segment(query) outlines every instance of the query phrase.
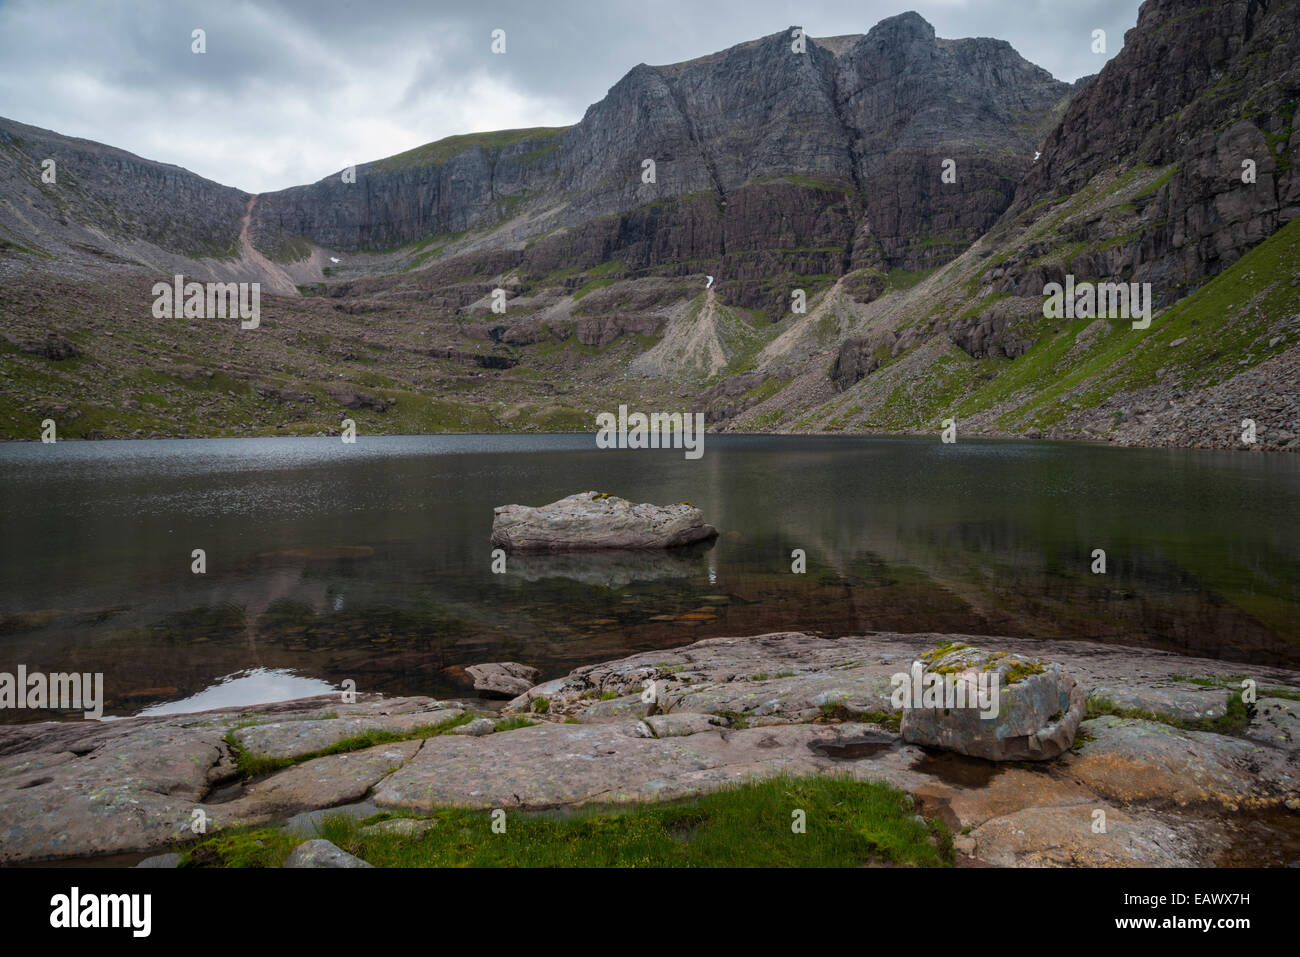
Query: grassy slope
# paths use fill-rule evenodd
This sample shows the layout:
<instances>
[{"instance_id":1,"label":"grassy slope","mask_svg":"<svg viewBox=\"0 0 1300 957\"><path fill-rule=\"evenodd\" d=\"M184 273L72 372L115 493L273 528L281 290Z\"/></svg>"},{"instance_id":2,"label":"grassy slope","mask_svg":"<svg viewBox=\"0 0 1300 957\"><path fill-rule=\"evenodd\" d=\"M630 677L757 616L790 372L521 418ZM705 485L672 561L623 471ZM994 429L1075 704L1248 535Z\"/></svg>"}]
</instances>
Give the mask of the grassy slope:
<instances>
[{"instance_id":1,"label":"grassy slope","mask_svg":"<svg viewBox=\"0 0 1300 957\"><path fill-rule=\"evenodd\" d=\"M547 141L556 140L570 127L539 127L455 135L370 163L369 169L385 171L440 164L474 148L489 149L514 145L532 139Z\"/></svg>"},{"instance_id":2,"label":"grassy slope","mask_svg":"<svg viewBox=\"0 0 1300 957\"><path fill-rule=\"evenodd\" d=\"M1076 339L1093 321L1031 319L1023 325L1037 342L1020 358L973 358L946 341L924 354L915 346L842 395L773 424L780 428L916 430L929 428L951 414L967 421L976 416L983 427L1008 433L1055 424L1076 407L1091 410L1111 398L1158 383L1192 389L1211 386L1297 344L1293 328L1288 334L1280 326L1300 311L1300 288L1294 282L1300 255L1300 221L1292 221L1208 283L1154 317L1150 329L1132 330L1129 320L1111 320L1109 333L1081 343ZM1066 261L1084 246L1061 240L1073 220L1123 210L1167 184L1172 170L1142 169L1093 185L1070 200L1040 214L1031 225L990 257L971 251L940 271L936 285L927 284L898 302L900 328L936 320L941 331L951 320L982 313L999 297L976 298L990 270L1009 257L1009 249L1048 243L1055 251L1043 259ZM1117 241L1109 238L1088 248L1101 249ZM880 374L896 363L895 376Z\"/></svg>"}]
</instances>

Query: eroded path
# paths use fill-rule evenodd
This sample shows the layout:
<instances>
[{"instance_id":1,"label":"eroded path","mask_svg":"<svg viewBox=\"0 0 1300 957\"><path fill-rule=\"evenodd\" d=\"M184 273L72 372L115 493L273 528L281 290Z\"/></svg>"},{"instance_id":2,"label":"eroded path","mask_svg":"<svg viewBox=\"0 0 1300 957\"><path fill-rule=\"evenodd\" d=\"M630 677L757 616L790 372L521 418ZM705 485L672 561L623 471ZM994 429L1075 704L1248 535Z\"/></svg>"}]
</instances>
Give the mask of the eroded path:
<instances>
[{"instance_id":1,"label":"eroded path","mask_svg":"<svg viewBox=\"0 0 1300 957\"><path fill-rule=\"evenodd\" d=\"M258 198L258 194L252 194L248 200L245 212L241 221L240 242L243 260L259 272L261 281L267 285L270 291L286 295L299 295L297 285L284 268L265 257L253 244L250 237L250 228L252 213Z\"/></svg>"}]
</instances>

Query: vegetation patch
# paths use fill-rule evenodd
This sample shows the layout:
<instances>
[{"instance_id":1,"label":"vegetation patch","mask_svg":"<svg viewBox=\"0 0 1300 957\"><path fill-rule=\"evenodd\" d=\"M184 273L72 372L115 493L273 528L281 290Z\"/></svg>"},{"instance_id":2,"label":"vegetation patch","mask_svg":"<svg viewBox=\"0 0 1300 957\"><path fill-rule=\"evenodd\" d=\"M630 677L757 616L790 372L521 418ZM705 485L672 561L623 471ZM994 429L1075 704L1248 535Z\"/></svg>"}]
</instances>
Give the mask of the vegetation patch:
<instances>
[{"instance_id":1,"label":"vegetation patch","mask_svg":"<svg viewBox=\"0 0 1300 957\"><path fill-rule=\"evenodd\" d=\"M238 770L244 778L257 777L320 757L362 750L379 745L408 740L425 739L445 733L474 719L473 715L467 713L435 724L421 725L404 732L395 732L382 729L371 730L338 741L328 747L291 758L280 758L251 754L244 749L235 736L233 729L225 735L225 740L235 758Z\"/></svg>"},{"instance_id":2,"label":"vegetation patch","mask_svg":"<svg viewBox=\"0 0 1300 957\"><path fill-rule=\"evenodd\" d=\"M547 812L510 812L505 834L493 834L490 812L455 809L438 810L431 819L437 822L417 839L391 833L364 832L365 826L389 815L361 821L341 816L325 817L320 836L377 867L854 867L877 864L908 866L952 866L951 835L940 821L921 823L908 796L882 783L854 781L846 777L781 777L733 786L692 801L631 806L569 815ZM262 829L226 834L201 842L186 853L181 866L277 866L301 839ZM802 811L807 833L792 830L795 811Z\"/></svg>"}]
</instances>

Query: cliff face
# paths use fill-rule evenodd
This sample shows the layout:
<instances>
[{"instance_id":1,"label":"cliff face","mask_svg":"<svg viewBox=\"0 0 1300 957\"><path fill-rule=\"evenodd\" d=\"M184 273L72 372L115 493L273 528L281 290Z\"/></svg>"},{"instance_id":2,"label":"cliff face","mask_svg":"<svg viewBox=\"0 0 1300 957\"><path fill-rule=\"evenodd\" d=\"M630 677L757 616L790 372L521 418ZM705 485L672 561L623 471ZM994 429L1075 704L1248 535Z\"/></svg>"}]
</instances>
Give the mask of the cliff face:
<instances>
[{"instance_id":1,"label":"cliff face","mask_svg":"<svg viewBox=\"0 0 1300 957\"><path fill-rule=\"evenodd\" d=\"M454 137L383 160L356 166L355 182L345 182L341 171L312 185L259 195L254 208L252 230L258 245L273 249L287 239L301 237L328 248L340 250L373 249L393 246L441 233L456 233L504 220L521 201L556 186L560 129L534 129Z\"/></svg>"},{"instance_id":2,"label":"cliff face","mask_svg":"<svg viewBox=\"0 0 1300 957\"><path fill-rule=\"evenodd\" d=\"M1162 284L1165 302L1220 271L1300 212L1300 181L1294 166L1300 139L1300 6L1295 0L1228 0L1212 4L1194 4L1181 0L1148 0L1141 9L1137 26L1126 34L1124 47L1070 104L1061 123L1046 138L1040 159L1020 183L1010 216L1077 191L1103 171L1140 164L1172 168L1169 176L1124 222L1091 230L1093 239L1140 234L1140 242L1123 243L1080 264L1091 275L1125 275ZM1243 183L1244 161L1254 162L1255 183Z\"/></svg>"},{"instance_id":3,"label":"cliff face","mask_svg":"<svg viewBox=\"0 0 1300 957\"><path fill-rule=\"evenodd\" d=\"M347 185L338 174L311 186L260 196L253 214L258 245L274 246L280 236L299 236L334 249L372 249L490 226L524 212L534 217L527 236L566 226L570 230L533 255L541 268L560 262L590 265L617 259L632 270L701 261L725 276L740 300L758 300L757 281L774 273L835 276L863 264L919 268L949 259L985 230L1009 204L1015 184L1029 165L1036 144L1071 89L1027 62L1001 40L936 40L933 29L915 13L886 20L862 37L825 46L807 37L803 53L794 50L794 28L684 64L635 67L572 128L455 138L357 169L357 183ZM942 160L954 159L960 186L940 182ZM655 160L654 183L641 180L645 159Z\"/></svg>"},{"instance_id":4,"label":"cliff face","mask_svg":"<svg viewBox=\"0 0 1300 957\"><path fill-rule=\"evenodd\" d=\"M0 241L54 256L69 249L105 263L131 262L121 247L145 243L170 253L188 256L231 255L237 246L247 194L206 180L180 167L154 162L109 146L70 137L0 118L0 180L4 185L0 200ZM43 161L54 159L55 184L42 182Z\"/></svg>"},{"instance_id":5,"label":"cliff face","mask_svg":"<svg viewBox=\"0 0 1300 957\"><path fill-rule=\"evenodd\" d=\"M942 41L922 18L911 12L884 21L862 36L820 41L787 30L685 63L634 68L572 128L518 130L456 136L356 168L352 183L339 172L314 183L251 198L186 172L112 149L15 124L0 124L0 169L10 184L8 229L15 241L45 233L58 240L63 225L146 242L177 256L230 258L229 271L271 270L255 251L289 267L295 281L321 277L324 257L312 251L383 251L437 237L458 252L529 247L521 262L531 274L618 261L628 272L716 273L725 296L776 315L791 284L816 289L855 267L922 269L949 260L987 229L1005 208L1040 139L1071 93L1070 88L1021 58L1005 42L985 39ZM40 190L38 162L47 152L64 157L64 189ZM940 180L944 160L955 162L956 184ZM158 255L126 254L120 261L157 263ZM654 182L643 182L643 161L654 160ZM241 222L247 210L249 245L240 246Z\"/></svg>"}]
</instances>

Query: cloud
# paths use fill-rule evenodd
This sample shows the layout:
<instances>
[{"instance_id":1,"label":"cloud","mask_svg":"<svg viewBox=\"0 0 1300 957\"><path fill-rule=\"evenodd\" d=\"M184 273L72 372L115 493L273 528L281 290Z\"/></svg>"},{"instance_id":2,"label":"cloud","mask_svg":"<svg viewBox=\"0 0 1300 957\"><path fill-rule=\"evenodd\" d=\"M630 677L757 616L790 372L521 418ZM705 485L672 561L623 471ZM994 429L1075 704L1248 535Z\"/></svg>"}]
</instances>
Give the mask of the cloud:
<instances>
[{"instance_id":1,"label":"cloud","mask_svg":"<svg viewBox=\"0 0 1300 957\"><path fill-rule=\"evenodd\" d=\"M1053 0L933 0L845 4L840 0L755 0L552 3L518 0L449 4L415 0L380 3L349 0L203 2L188 0L79 5L67 0L13 0L0 6L0 115L180 165L222 183L259 192L315 181L351 163L377 159L448 135L522 126L552 126L573 123L636 63L670 63L703 55L799 23L814 37L864 32L881 19L913 7L934 24L940 37L995 34L1063 80L1098 71L1106 58L1089 52L1093 28L1108 30L1108 57L1119 49L1124 31L1136 21L1137 0L1102 0L1065 6ZM507 54L491 54L491 31L506 29ZM206 30L207 53L191 53L191 30Z\"/></svg>"}]
</instances>

